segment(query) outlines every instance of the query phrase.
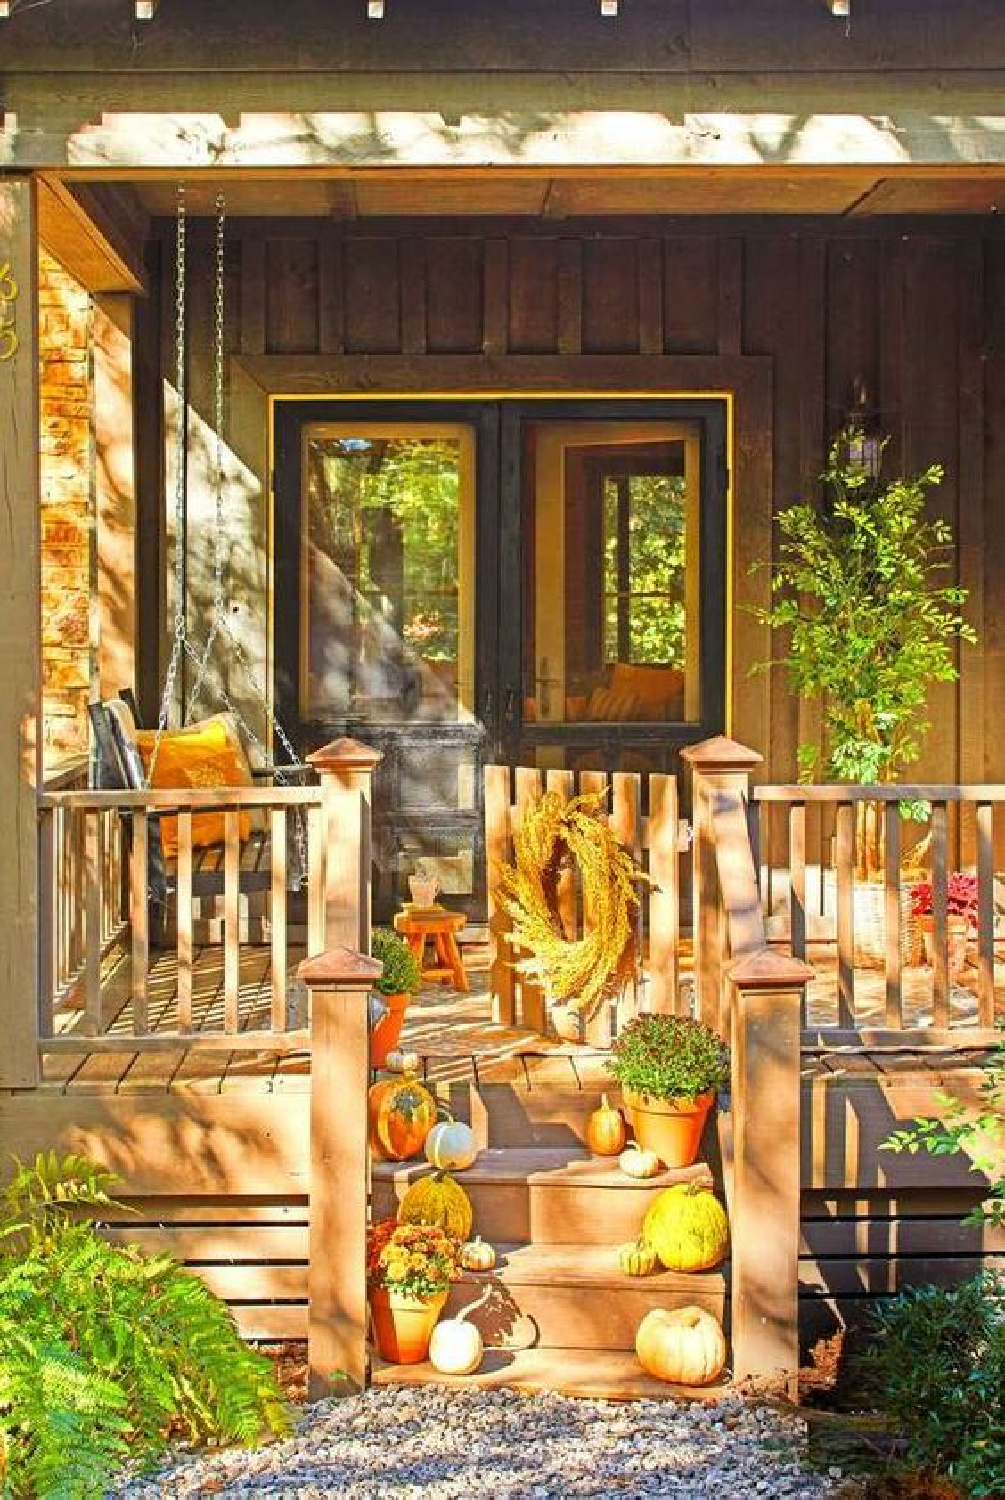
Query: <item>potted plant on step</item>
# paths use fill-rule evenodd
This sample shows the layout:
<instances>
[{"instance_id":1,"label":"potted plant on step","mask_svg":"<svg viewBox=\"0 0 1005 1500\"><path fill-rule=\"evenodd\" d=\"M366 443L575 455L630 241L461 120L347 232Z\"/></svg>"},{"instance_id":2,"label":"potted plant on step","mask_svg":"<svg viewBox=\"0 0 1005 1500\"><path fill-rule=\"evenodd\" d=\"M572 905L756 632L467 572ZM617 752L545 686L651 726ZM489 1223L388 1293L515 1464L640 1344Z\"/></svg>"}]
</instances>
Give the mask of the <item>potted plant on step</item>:
<instances>
[{"instance_id":1,"label":"potted plant on step","mask_svg":"<svg viewBox=\"0 0 1005 1500\"><path fill-rule=\"evenodd\" d=\"M977 928L978 902L978 883L977 876L955 871L948 878L948 963L950 973L955 976L961 974L966 965L968 941ZM911 910L922 935L927 963L932 964L934 960L934 889L931 881L926 880L914 884L911 889Z\"/></svg>"},{"instance_id":2,"label":"potted plant on step","mask_svg":"<svg viewBox=\"0 0 1005 1500\"><path fill-rule=\"evenodd\" d=\"M718 1092L730 1077L729 1049L714 1030L698 1020L681 1016L645 1013L632 1020L613 1043L610 1071L619 1083L637 1141L645 1149L652 1150L668 1168L690 1166L697 1157L706 1118Z\"/></svg>"},{"instance_id":3,"label":"potted plant on step","mask_svg":"<svg viewBox=\"0 0 1005 1500\"><path fill-rule=\"evenodd\" d=\"M397 1047L406 1011L414 994L420 985L420 973L418 964L406 942L396 934L386 929L374 929L371 939L372 956L383 965L383 972L374 987L381 997L385 1010L371 1032L370 1047L371 1065L376 1068L386 1067L389 1053Z\"/></svg>"},{"instance_id":4,"label":"potted plant on step","mask_svg":"<svg viewBox=\"0 0 1005 1500\"><path fill-rule=\"evenodd\" d=\"M451 1283L459 1278L458 1242L440 1227L423 1224L402 1224L390 1218L370 1227L367 1250L367 1273L374 1339L381 1358L396 1364L418 1364L427 1357L430 1337L444 1306Z\"/></svg>"}]
</instances>

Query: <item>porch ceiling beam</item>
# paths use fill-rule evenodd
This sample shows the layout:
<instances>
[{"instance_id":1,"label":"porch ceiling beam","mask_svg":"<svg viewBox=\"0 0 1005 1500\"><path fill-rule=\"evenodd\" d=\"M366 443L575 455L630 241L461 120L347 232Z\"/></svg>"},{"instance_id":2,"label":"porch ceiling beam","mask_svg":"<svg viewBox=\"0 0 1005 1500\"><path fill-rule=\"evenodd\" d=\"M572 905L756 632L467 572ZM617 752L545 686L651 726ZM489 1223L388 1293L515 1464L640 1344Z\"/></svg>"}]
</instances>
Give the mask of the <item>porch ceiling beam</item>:
<instances>
[{"instance_id":1,"label":"porch ceiling beam","mask_svg":"<svg viewBox=\"0 0 1005 1500\"><path fill-rule=\"evenodd\" d=\"M96 293L107 292L145 293L146 282L142 259L142 246L148 222L146 214L125 211L123 194L106 187L99 192L84 183L72 188L54 177L47 176L40 179L38 193L40 238L49 250L86 290Z\"/></svg>"}]
</instances>

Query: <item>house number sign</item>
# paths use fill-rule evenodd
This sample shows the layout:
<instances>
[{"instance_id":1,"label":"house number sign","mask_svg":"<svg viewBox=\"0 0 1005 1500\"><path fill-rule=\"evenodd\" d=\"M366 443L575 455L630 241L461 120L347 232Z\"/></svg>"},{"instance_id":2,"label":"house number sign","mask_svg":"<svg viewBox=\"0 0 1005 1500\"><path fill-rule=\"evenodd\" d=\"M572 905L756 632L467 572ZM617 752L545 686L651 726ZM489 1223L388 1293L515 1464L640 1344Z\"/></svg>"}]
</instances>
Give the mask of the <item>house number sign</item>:
<instances>
[{"instance_id":1,"label":"house number sign","mask_svg":"<svg viewBox=\"0 0 1005 1500\"><path fill-rule=\"evenodd\" d=\"M0 263L0 361L11 360L19 349L19 339L16 326L16 304L19 294L19 286L12 273L9 262Z\"/></svg>"}]
</instances>

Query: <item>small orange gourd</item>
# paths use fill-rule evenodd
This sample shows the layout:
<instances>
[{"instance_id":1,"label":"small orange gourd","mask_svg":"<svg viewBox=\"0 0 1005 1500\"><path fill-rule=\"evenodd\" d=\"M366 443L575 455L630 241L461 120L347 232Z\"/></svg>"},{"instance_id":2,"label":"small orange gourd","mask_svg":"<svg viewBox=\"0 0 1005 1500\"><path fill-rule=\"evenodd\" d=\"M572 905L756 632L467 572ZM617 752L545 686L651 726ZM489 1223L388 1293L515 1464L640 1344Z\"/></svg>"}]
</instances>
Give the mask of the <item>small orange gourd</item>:
<instances>
[{"instance_id":1,"label":"small orange gourd","mask_svg":"<svg viewBox=\"0 0 1005 1500\"><path fill-rule=\"evenodd\" d=\"M587 1145L595 1155L606 1156L617 1156L625 1146L626 1136L626 1127L620 1111L610 1105L606 1094L602 1094L600 1106L589 1116L585 1132Z\"/></svg>"}]
</instances>

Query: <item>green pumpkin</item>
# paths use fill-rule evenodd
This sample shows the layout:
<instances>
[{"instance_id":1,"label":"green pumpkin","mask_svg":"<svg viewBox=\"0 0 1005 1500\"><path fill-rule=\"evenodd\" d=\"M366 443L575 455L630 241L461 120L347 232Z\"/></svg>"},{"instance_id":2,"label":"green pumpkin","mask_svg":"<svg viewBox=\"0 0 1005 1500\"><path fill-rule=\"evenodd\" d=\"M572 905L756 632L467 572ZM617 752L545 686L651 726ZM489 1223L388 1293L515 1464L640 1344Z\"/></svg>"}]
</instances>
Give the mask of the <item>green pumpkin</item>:
<instances>
[{"instance_id":1,"label":"green pumpkin","mask_svg":"<svg viewBox=\"0 0 1005 1500\"><path fill-rule=\"evenodd\" d=\"M695 1184L681 1183L664 1190L651 1205L644 1219L641 1238L654 1249L662 1264L669 1270L692 1272L709 1270L720 1264L727 1252L729 1241L728 1220L724 1209L712 1192Z\"/></svg>"}]
</instances>

